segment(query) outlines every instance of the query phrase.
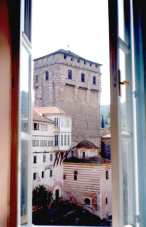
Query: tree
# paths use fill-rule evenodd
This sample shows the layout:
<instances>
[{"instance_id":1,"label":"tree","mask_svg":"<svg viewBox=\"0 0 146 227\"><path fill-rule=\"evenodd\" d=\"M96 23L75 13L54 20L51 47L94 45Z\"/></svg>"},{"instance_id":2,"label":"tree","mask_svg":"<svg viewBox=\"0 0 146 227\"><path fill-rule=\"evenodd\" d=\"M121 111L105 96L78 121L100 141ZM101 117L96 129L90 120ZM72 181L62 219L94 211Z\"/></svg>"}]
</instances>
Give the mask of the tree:
<instances>
[{"instance_id":1,"label":"tree","mask_svg":"<svg viewBox=\"0 0 146 227\"><path fill-rule=\"evenodd\" d=\"M43 185L40 185L36 187L33 191L33 198L32 202L33 206L36 206L38 208L46 208L50 203L53 199L52 196L52 192L47 190Z\"/></svg>"}]
</instances>

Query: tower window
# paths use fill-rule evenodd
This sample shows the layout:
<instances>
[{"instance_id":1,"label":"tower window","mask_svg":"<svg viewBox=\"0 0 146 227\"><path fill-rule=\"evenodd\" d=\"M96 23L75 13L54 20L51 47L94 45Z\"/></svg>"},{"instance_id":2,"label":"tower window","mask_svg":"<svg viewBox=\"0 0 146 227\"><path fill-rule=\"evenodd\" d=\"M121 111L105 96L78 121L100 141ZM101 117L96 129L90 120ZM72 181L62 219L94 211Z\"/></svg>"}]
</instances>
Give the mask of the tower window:
<instances>
[{"instance_id":1,"label":"tower window","mask_svg":"<svg viewBox=\"0 0 146 227\"><path fill-rule=\"evenodd\" d=\"M37 163L37 156L34 156L33 159L33 163Z\"/></svg>"},{"instance_id":2,"label":"tower window","mask_svg":"<svg viewBox=\"0 0 146 227\"><path fill-rule=\"evenodd\" d=\"M51 169L50 171L50 177L54 176L53 175L53 171Z\"/></svg>"},{"instance_id":3,"label":"tower window","mask_svg":"<svg viewBox=\"0 0 146 227\"><path fill-rule=\"evenodd\" d=\"M93 85L96 85L96 76L93 76Z\"/></svg>"},{"instance_id":4,"label":"tower window","mask_svg":"<svg viewBox=\"0 0 146 227\"><path fill-rule=\"evenodd\" d=\"M68 70L68 79L71 80L72 80L72 70Z\"/></svg>"},{"instance_id":5,"label":"tower window","mask_svg":"<svg viewBox=\"0 0 146 227\"><path fill-rule=\"evenodd\" d=\"M81 82L85 82L85 74L83 73L81 73Z\"/></svg>"},{"instance_id":6,"label":"tower window","mask_svg":"<svg viewBox=\"0 0 146 227\"><path fill-rule=\"evenodd\" d=\"M45 79L46 81L49 80L49 72L47 70L45 73Z\"/></svg>"},{"instance_id":7,"label":"tower window","mask_svg":"<svg viewBox=\"0 0 146 227\"><path fill-rule=\"evenodd\" d=\"M108 199L107 196L105 200L106 204L108 204Z\"/></svg>"}]
</instances>

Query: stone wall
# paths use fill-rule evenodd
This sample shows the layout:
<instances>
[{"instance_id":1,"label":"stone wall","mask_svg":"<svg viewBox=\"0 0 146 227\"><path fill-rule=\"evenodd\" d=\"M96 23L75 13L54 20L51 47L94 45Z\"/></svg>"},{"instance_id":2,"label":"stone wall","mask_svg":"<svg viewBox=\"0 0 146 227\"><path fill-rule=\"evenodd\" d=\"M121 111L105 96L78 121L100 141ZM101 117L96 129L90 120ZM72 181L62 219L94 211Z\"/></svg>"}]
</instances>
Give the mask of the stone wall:
<instances>
[{"instance_id":1,"label":"stone wall","mask_svg":"<svg viewBox=\"0 0 146 227\"><path fill-rule=\"evenodd\" d=\"M100 129L99 105L100 99L100 67L97 65L87 61L86 62L82 59L72 58L69 56L64 59L64 55L60 53L56 53L58 54L46 56L40 59L36 59L34 63L34 78L35 99L35 106L46 106L55 105L63 109L65 113L72 117L72 137L73 145L75 145L82 140L86 139L91 141L97 145L99 145ZM68 80L68 70L72 70L72 80ZM45 71L49 71L49 80L45 81ZM85 82L81 82L81 73L85 73ZM93 84L93 76L96 76L96 85ZM35 78L38 75L38 82Z\"/></svg>"}]
</instances>

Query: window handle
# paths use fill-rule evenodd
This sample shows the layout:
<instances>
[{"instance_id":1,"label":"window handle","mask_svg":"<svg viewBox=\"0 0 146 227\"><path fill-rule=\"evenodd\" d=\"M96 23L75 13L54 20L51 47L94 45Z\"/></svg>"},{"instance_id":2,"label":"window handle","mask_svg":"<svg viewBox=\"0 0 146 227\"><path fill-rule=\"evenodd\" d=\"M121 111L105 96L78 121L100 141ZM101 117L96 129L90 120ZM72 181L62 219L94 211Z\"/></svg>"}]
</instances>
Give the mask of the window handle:
<instances>
[{"instance_id":1,"label":"window handle","mask_svg":"<svg viewBox=\"0 0 146 227\"><path fill-rule=\"evenodd\" d=\"M125 86L129 85L129 81L127 80L123 80L125 81L120 81L120 85L127 85Z\"/></svg>"},{"instance_id":2,"label":"window handle","mask_svg":"<svg viewBox=\"0 0 146 227\"><path fill-rule=\"evenodd\" d=\"M127 80L125 80L121 81L121 72L122 71L118 70L118 84L119 92L119 96L121 96L121 85L123 85L127 86L131 83Z\"/></svg>"}]
</instances>

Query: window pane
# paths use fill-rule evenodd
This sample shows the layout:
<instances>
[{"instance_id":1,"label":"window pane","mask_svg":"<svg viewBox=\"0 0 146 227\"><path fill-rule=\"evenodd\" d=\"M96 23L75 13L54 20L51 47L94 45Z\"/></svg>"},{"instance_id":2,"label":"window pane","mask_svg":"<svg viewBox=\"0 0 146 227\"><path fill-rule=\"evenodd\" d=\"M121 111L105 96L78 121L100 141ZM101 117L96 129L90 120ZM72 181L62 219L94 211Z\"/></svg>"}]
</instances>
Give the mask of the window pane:
<instances>
[{"instance_id":1,"label":"window pane","mask_svg":"<svg viewBox=\"0 0 146 227\"><path fill-rule=\"evenodd\" d=\"M21 143L21 223L24 224L28 223L28 209L27 211L28 205L28 157L29 159L28 154L28 141L22 140Z\"/></svg>"}]
</instances>

